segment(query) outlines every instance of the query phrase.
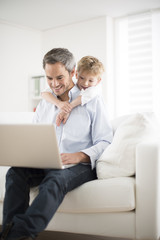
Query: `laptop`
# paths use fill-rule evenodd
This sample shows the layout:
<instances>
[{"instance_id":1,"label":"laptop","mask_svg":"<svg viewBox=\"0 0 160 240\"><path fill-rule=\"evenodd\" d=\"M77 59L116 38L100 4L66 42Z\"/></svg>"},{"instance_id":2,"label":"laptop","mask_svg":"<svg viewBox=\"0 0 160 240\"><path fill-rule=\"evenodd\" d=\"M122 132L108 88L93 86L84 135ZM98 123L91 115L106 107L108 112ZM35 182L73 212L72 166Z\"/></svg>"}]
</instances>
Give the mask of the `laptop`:
<instances>
[{"instance_id":1,"label":"laptop","mask_svg":"<svg viewBox=\"0 0 160 240\"><path fill-rule=\"evenodd\" d=\"M62 169L66 167L70 167L72 165L67 165L63 166L60 155L57 140L55 128L54 124L0 124L0 165L3 166L27 167L32 168L45 168Z\"/></svg>"}]
</instances>

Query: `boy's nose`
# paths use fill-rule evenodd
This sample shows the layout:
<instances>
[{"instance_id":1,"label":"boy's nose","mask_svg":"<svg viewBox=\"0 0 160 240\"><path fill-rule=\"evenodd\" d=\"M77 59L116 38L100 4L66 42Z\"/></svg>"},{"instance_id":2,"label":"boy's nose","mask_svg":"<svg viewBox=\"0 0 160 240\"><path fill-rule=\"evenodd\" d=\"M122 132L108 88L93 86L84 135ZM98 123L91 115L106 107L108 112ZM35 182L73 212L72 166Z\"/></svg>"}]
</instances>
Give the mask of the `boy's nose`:
<instances>
[{"instance_id":1,"label":"boy's nose","mask_svg":"<svg viewBox=\"0 0 160 240\"><path fill-rule=\"evenodd\" d=\"M88 86L88 81L85 81L84 85L87 86Z\"/></svg>"}]
</instances>

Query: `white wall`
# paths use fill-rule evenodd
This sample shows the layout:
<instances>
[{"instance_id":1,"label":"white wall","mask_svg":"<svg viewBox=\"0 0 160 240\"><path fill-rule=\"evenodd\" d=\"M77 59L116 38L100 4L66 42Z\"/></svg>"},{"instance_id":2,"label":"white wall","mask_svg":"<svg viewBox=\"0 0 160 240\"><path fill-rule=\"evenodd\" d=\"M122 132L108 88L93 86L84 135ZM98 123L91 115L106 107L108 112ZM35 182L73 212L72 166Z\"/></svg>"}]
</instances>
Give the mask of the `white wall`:
<instances>
[{"instance_id":1,"label":"white wall","mask_svg":"<svg viewBox=\"0 0 160 240\"><path fill-rule=\"evenodd\" d=\"M4 23L0 23L0 111L28 111L28 81L29 75L40 72L41 66L41 62L42 58L41 51L41 32L31 30L10 25Z\"/></svg>"},{"instance_id":2,"label":"white wall","mask_svg":"<svg viewBox=\"0 0 160 240\"><path fill-rule=\"evenodd\" d=\"M0 64L1 68L0 73L0 111L28 111L28 80L29 76L39 74L42 70L41 62L44 54L48 51L56 47L64 47L69 49L74 54L77 61L82 57L86 55L92 55L100 59L105 66L106 72L103 77L102 86L102 90L103 96L107 104L108 104L111 91L109 91L111 79L111 64L110 57L112 54L111 43L112 39L111 37L112 33L110 28L111 26L111 19L107 17L103 17L95 19L89 21L81 22L65 26L49 30L44 32L40 32L0 23ZM108 107L112 110L112 105ZM110 51L110 55L106 54Z\"/></svg>"},{"instance_id":3,"label":"white wall","mask_svg":"<svg viewBox=\"0 0 160 240\"><path fill-rule=\"evenodd\" d=\"M83 56L88 55L93 55L99 57L104 63L106 60L106 29L106 18L104 17L88 21L73 24L53 29L46 31L43 35L43 53L45 53L49 50L55 47L64 47L69 49L75 56L77 61L78 60Z\"/></svg>"},{"instance_id":4,"label":"white wall","mask_svg":"<svg viewBox=\"0 0 160 240\"><path fill-rule=\"evenodd\" d=\"M96 57L102 61L105 67L105 73L103 77L102 86L102 91L103 97L108 106L110 116L113 117L113 96L112 92L113 76L112 72L113 60L113 22L112 18L108 17L100 17L102 18L93 19L89 21L81 22L46 31L43 35L43 45L42 43L43 48L42 50L44 55L48 51L55 47L64 47L69 49L74 55L77 61L82 57L86 55L92 55Z\"/></svg>"}]
</instances>

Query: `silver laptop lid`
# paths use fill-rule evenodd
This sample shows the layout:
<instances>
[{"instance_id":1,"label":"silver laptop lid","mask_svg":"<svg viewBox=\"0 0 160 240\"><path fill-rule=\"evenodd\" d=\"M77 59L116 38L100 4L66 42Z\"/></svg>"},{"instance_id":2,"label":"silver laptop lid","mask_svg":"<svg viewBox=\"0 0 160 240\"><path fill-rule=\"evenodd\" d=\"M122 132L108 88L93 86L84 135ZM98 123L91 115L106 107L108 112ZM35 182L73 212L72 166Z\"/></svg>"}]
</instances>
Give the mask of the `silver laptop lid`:
<instances>
[{"instance_id":1,"label":"silver laptop lid","mask_svg":"<svg viewBox=\"0 0 160 240\"><path fill-rule=\"evenodd\" d=\"M0 124L0 165L3 166L29 167L34 168L50 168L61 169L63 168L60 156L57 142L56 133L54 125L50 124Z\"/></svg>"}]
</instances>

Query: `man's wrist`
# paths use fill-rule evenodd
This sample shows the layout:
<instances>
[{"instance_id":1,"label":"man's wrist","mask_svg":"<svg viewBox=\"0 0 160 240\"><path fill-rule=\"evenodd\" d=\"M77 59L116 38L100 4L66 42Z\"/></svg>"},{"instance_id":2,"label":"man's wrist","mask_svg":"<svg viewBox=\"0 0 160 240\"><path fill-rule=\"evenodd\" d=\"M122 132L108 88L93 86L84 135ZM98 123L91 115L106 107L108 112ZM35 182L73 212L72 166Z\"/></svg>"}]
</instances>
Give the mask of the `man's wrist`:
<instances>
[{"instance_id":1,"label":"man's wrist","mask_svg":"<svg viewBox=\"0 0 160 240\"><path fill-rule=\"evenodd\" d=\"M79 152L80 156L80 160L81 158L80 162L85 163L90 163L91 161L89 156L83 152Z\"/></svg>"}]
</instances>

